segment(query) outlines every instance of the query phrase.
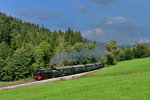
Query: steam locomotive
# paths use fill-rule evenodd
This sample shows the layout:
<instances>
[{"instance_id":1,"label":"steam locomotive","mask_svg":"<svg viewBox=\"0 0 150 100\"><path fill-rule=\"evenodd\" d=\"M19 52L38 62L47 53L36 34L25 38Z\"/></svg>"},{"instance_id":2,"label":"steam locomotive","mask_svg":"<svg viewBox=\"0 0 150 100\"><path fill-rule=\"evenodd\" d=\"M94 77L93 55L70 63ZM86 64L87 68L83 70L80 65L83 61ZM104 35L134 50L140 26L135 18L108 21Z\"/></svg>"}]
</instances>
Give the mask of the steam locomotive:
<instances>
[{"instance_id":1,"label":"steam locomotive","mask_svg":"<svg viewBox=\"0 0 150 100\"><path fill-rule=\"evenodd\" d=\"M39 69L35 70L33 74L34 78L34 80L40 80L47 79L55 77L59 77L69 75L75 74L79 73L86 72L98 69L105 67L105 65L102 61L102 63L95 63L91 64L77 65L70 66L60 67L55 67L51 66L50 69L45 70L43 69Z\"/></svg>"}]
</instances>

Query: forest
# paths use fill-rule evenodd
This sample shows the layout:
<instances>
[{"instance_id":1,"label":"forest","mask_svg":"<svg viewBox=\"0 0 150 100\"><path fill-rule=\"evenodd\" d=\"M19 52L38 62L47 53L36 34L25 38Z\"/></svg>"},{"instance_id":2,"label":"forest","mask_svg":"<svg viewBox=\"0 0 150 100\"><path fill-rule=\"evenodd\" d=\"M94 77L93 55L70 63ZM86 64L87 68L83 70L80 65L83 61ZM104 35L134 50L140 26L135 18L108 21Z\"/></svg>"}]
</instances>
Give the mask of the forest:
<instances>
[{"instance_id":1,"label":"forest","mask_svg":"<svg viewBox=\"0 0 150 100\"><path fill-rule=\"evenodd\" d=\"M91 55L87 55L82 59L79 58L83 56L81 51L87 51L94 50L97 48L97 44L99 44L95 41L91 41L82 37L80 31L74 31L70 28L69 27L67 31L57 30L59 31L54 30L53 33L51 30L37 24L30 23L24 22L20 19L10 16L0 12L0 80L3 81L9 81L18 80L24 78L32 77L34 69L41 68L45 69L49 68L50 62L50 60L57 56L62 55L69 52L74 52L79 53L79 56L77 56L71 59L63 60L62 60L55 62L55 66L75 65L80 64L92 63L96 62L101 61L105 62L106 64L113 65L120 61L134 59L134 58L138 58L149 57L150 55L150 50L146 44L144 43L140 43L136 42L134 46L131 47L119 46L116 41L111 41L105 45L105 50L104 54L105 54L103 57Z\"/></svg>"},{"instance_id":2,"label":"forest","mask_svg":"<svg viewBox=\"0 0 150 100\"><path fill-rule=\"evenodd\" d=\"M74 31L69 28L65 32L60 30L56 31L57 30L53 31L53 32L43 26L36 24L24 22L20 19L9 16L4 13L0 13L0 80L7 81L18 80L22 78L26 78L32 76L34 70L38 68L42 68L45 69L49 68L49 63L51 58L57 54L62 54L65 52L70 52L74 51L79 52L82 50L88 50L95 49L96 47L96 42L92 42L82 37L80 31ZM72 59L69 61L60 61L55 64L55 66L60 66L85 63L90 63L95 62L95 59L89 60L90 58L88 59L83 59L79 61L78 61Z\"/></svg>"}]
</instances>

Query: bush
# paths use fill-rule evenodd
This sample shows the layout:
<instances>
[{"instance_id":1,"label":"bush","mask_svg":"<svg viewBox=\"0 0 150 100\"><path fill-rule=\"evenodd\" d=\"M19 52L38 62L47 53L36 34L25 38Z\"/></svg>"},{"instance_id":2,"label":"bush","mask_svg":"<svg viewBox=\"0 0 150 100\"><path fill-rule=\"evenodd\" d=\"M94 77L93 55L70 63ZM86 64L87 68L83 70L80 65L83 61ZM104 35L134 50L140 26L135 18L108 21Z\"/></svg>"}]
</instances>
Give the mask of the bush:
<instances>
[{"instance_id":1,"label":"bush","mask_svg":"<svg viewBox=\"0 0 150 100\"><path fill-rule=\"evenodd\" d=\"M114 65L118 63L117 62L114 55L110 52L107 52L106 55L107 59L106 63L110 65Z\"/></svg>"}]
</instances>

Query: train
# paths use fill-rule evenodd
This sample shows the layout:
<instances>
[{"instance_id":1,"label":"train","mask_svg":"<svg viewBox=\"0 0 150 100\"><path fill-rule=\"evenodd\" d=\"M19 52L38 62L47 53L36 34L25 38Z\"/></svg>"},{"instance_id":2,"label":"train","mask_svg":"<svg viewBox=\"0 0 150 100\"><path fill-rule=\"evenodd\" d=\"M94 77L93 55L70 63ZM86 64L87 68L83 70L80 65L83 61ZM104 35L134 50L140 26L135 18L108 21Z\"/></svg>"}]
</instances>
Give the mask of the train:
<instances>
[{"instance_id":1,"label":"train","mask_svg":"<svg viewBox=\"0 0 150 100\"><path fill-rule=\"evenodd\" d=\"M74 74L86 72L95 70L100 69L106 66L105 63L102 62L100 63L87 64L81 65L65 66L61 67L56 67L50 66L50 69L45 70L43 69L36 69L33 74L34 80L42 80L52 78L65 76L69 75L73 75Z\"/></svg>"}]
</instances>

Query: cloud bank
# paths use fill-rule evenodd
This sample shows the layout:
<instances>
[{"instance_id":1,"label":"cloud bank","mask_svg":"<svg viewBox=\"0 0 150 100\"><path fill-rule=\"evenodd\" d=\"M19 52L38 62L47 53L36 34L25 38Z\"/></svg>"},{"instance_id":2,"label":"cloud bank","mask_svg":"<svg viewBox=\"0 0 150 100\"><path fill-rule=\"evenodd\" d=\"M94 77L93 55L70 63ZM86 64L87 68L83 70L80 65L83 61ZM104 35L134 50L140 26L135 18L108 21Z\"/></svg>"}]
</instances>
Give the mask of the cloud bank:
<instances>
[{"instance_id":1,"label":"cloud bank","mask_svg":"<svg viewBox=\"0 0 150 100\"><path fill-rule=\"evenodd\" d=\"M16 16L29 18L32 19L30 18L35 19L36 19L36 18L40 20L47 21L52 20L56 20L60 15L61 17L61 13L57 11L55 11L45 7L33 7L28 9L26 8L18 8L14 10L14 12Z\"/></svg>"},{"instance_id":2,"label":"cloud bank","mask_svg":"<svg viewBox=\"0 0 150 100\"><path fill-rule=\"evenodd\" d=\"M39 8L35 10L34 9L35 15L35 17L36 15L39 19L47 21L50 20L56 19L62 14L60 12L51 10L49 8L43 7L41 7Z\"/></svg>"},{"instance_id":3,"label":"cloud bank","mask_svg":"<svg viewBox=\"0 0 150 100\"><path fill-rule=\"evenodd\" d=\"M102 6L104 6L112 4L123 0L88 0Z\"/></svg>"},{"instance_id":4,"label":"cloud bank","mask_svg":"<svg viewBox=\"0 0 150 100\"><path fill-rule=\"evenodd\" d=\"M75 7L77 11L81 13L85 13L87 10L87 8L82 4L80 4L79 2L75 4Z\"/></svg>"}]
</instances>

